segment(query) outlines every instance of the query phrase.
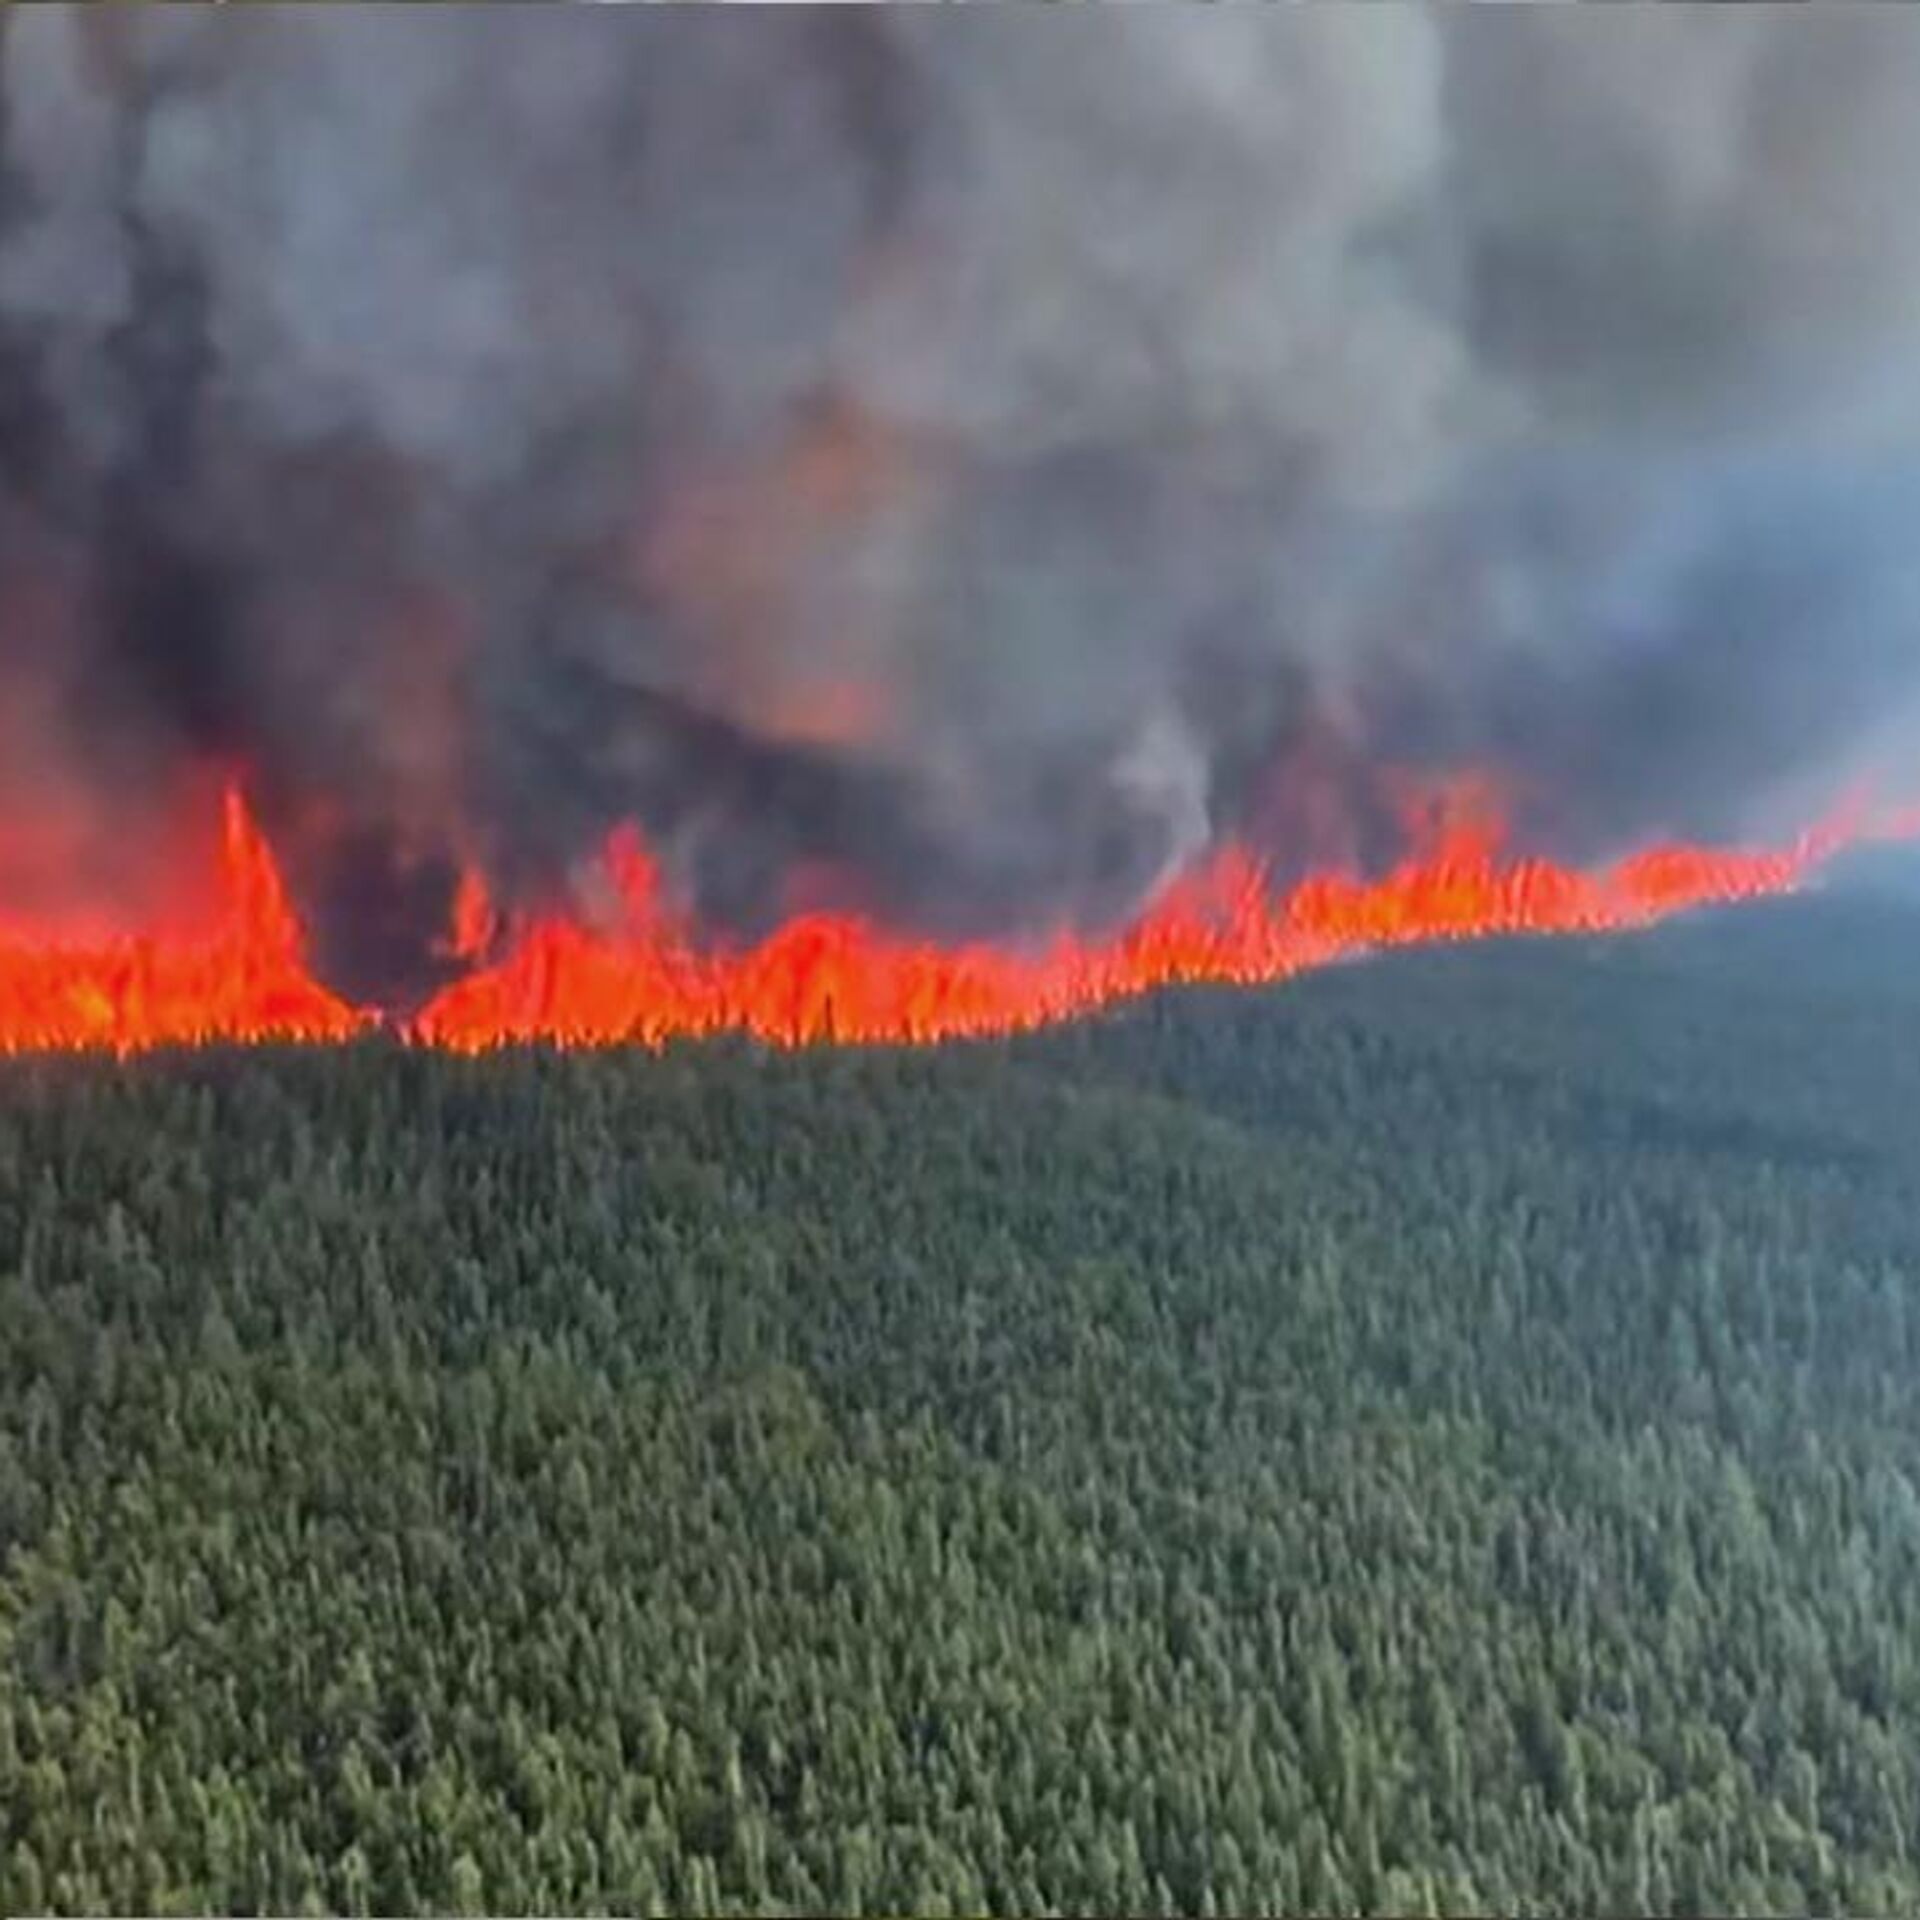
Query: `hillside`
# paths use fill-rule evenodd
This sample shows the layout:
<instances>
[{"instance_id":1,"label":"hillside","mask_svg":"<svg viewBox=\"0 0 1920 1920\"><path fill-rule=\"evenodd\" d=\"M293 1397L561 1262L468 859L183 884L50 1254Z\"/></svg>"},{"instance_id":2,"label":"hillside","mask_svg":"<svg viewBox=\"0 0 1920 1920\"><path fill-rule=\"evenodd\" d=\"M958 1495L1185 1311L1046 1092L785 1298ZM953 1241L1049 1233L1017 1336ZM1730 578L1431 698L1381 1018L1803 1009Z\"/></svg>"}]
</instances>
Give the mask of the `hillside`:
<instances>
[{"instance_id":1,"label":"hillside","mask_svg":"<svg viewBox=\"0 0 1920 1920\"><path fill-rule=\"evenodd\" d=\"M1408 952L1256 994L1176 994L1023 1040L926 1052L773 1054L731 1042L644 1056L437 1057L388 1047L0 1063L0 1909L980 1910L1920 1910L1920 1018L1920 904L1885 888L1706 915L1641 938Z\"/></svg>"}]
</instances>

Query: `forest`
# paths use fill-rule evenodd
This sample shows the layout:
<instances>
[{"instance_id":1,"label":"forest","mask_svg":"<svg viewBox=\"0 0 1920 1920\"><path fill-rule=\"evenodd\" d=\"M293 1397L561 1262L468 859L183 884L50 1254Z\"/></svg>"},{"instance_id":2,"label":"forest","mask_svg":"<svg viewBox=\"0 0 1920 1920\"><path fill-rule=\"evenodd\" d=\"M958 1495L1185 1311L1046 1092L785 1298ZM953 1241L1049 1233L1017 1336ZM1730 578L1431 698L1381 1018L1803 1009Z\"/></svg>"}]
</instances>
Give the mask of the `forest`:
<instances>
[{"instance_id":1,"label":"forest","mask_svg":"<svg viewBox=\"0 0 1920 1920\"><path fill-rule=\"evenodd\" d=\"M776 1051L728 1040L641 1053L440 1056L392 1045L0 1061L0 1910L1067 1913L1920 1910L1920 892L1865 888L1693 917L1646 936L1404 952L1258 992L1173 992L1033 1036L933 1050Z\"/></svg>"}]
</instances>

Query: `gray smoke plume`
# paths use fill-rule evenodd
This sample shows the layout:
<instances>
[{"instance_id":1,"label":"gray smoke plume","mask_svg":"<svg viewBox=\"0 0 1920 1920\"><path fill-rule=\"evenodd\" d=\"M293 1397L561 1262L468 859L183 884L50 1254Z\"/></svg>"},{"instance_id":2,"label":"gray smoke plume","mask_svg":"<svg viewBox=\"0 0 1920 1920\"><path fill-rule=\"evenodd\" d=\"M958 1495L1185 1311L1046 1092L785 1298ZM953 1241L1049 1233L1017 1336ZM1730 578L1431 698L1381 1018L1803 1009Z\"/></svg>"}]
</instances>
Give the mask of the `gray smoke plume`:
<instances>
[{"instance_id":1,"label":"gray smoke plume","mask_svg":"<svg viewBox=\"0 0 1920 1920\"><path fill-rule=\"evenodd\" d=\"M64 877L119 888L129 828L187 771L216 763L247 780L342 985L385 998L426 986L456 863L477 860L509 901L564 897L612 822L635 819L708 922L735 935L822 900L944 934L1016 935L1121 918L1216 837L1249 837L1278 865L1385 857L1396 843L1388 769L1490 768L1510 782L1522 833L1553 850L1592 855L1652 832L1726 833L1766 824L1912 741L1920 583L1920 234L1906 202L1920 156L1920 21L1897 10L585 10L19 8L0 21L0 891L9 884L9 820L61 817Z\"/></svg>"}]
</instances>

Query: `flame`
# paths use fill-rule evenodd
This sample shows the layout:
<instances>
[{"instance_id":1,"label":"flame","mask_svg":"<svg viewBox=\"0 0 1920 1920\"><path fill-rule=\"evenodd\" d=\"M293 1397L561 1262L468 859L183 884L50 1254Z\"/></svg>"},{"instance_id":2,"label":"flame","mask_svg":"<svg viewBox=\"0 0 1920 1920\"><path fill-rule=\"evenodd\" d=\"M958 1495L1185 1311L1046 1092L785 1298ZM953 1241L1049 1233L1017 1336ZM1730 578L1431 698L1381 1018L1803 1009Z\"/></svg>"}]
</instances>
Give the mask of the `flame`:
<instances>
[{"instance_id":1,"label":"flame","mask_svg":"<svg viewBox=\"0 0 1920 1920\"><path fill-rule=\"evenodd\" d=\"M1790 891L1839 849L1863 839L1920 835L1920 808L1873 818L1855 803L1784 848L1748 850L1657 844L1594 872L1505 853L1500 815L1482 790L1461 788L1470 797L1416 810L1421 841L1396 868L1373 880L1323 872L1276 896L1259 861L1230 846L1174 883L1132 926L1109 938L1062 934L1040 946L942 945L903 937L847 913L800 913L752 947L707 947L667 896L658 867L632 831L616 832L601 859L611 908L591 926L559 914L503 919L476 872L461 885L445 947L477 962L488 949L501 954L446 988L401 1031L414 1044L474 1052L525 1040L594 1047L737 1029L785 1046L822 1042L905 1043L1025 1029L1179 982L1268 983L1375 948L1508 934L1590 933L1642 927L1686 908ZM316 982L273 854L235 787L222 798L216 906L197 925L165 933L53 939L0 915L0 1051L140 1048L217 1040L341 1041L379 1022L378 1010L350 1006Z\"/></svg>"},{"instance_id":2,"label":"flame","mask_svg":"<svg viewBox=\"0 0 1920 1920\"><path fill-rule=\"evenodd\" d=\"M303 960L304 939L270 849L234 787L221 801L217 906L199 925L167 933L45 939L0 917L0 1051L100 1048L122 1052L181 1042L345 1039L368 1024L371 1016L339 1001L312 978Z\"/></svg>"},{"instance_id":3,"label":"flame","mask_svg":"<svg viewBox=\"0 0 1920 1920\"><path fill-rule=\"evenodd\" d=\"M1376 881L1317 875L1276 901L1258 862L1232 847L1174 884L1130 929L1105 941L1064 935L1031 953L985 945L943 946L900 938L851 915L803 914L749 949L703 952L662 897L656 868L630 837L611 850L608 865L625 913L619 932L592 932L562 917L540 918L522 928L501 962L450 985L420 1014L411 1031L420 1042L470 1051L523 1039L595 1046L733 1029L776 1043L925 1041L1027 1028L1179 982L1271 982L1372 948L1503 934L1594 932L1640 927L1685 908L1789 890L1852 835L1821 828L1782 850L1716 850L1675 844L1650 848L1595 874L1541 860L1503 858L1497 826L1473 817L1444 826L1435 842Z\"/></svg>"}]
</instances>

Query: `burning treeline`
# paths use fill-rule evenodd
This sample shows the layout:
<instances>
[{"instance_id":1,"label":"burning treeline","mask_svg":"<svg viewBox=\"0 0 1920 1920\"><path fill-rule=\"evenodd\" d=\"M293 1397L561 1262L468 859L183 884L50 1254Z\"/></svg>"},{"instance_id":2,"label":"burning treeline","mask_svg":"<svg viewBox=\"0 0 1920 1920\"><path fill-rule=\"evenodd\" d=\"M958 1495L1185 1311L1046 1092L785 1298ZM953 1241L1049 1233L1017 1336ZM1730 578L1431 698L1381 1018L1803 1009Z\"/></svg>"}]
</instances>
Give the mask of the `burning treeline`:
<instances>
[{"instance_id":1,"label":"burning treeline","mask_svg":"<svg viewBox=\"0 0 1920 1920\"><path fill-rule=\"evenodd\" d=\"M1898 13L1249 11L42 10L0 24L0 1046L354 1030L376 1015L452 1045L537 1033L602 1040L735 1024L776 1037L911 1037L1023 1024L1174 978L1266 979L1383 940L1638 924L1676 906L1781 887L1877 815L1843 796L1911 796L1920 245L1910 214L1920 22Z\"/></svg>"}]
</instances>

